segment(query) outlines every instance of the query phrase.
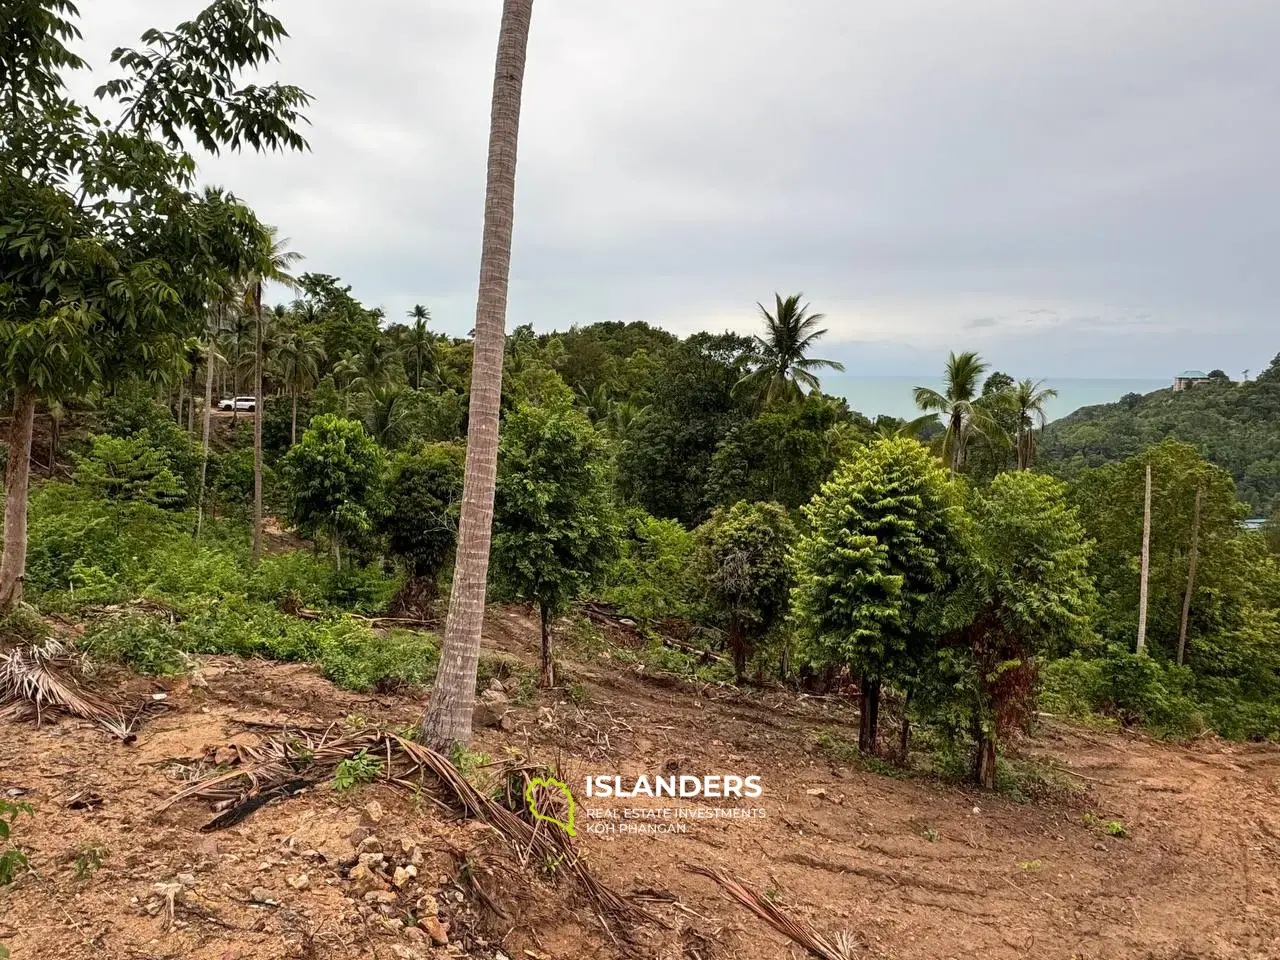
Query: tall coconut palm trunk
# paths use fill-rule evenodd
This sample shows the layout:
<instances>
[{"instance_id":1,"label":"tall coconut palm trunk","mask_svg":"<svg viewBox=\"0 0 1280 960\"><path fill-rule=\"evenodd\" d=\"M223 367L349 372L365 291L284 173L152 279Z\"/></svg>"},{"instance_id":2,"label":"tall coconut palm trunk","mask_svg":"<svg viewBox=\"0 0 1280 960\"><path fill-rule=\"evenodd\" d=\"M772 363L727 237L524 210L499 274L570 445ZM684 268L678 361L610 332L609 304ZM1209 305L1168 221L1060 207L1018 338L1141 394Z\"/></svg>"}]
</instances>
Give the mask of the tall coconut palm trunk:
<instances>
[{"instance_id":1,"label":"tall coconut palm trunk","mask_svg":"<svg viewBox=\"0 0 1280 960\"><path fill-rule=\"evenodd\" d=\"M252 546L252 561L255 565L261 558L264 522L263 495L263 338L262 284L259 280L254 290L255 326L254 386L255 393L254 412L254 524Z\"/></svg>"},{"instance_id":2,"label":"tall coconut palm trunk","mask_svg":"<svg viewBox=\"0 0 1280 960\"><path fill-rule=\"evenodd\" d=\"M514 204L518 134L524 72L533 0L504 0L493 88L483 240L474 343L473 368L463 495L455 568L439 669L428 708L423 720L424 742L442 749L470 740L476 676L485 606L497 462L499 415Z\"/></svg>"},{"instance_id":3,"label":"tall coconut palm trunk","mask_svg":"<svg viewBox=\"0 0 1280 960\"><path fill-rule=\"evenodd\" d=\"M5 468L3 550L0 554L0 614L9 612L21 601L27 549L27 505L36 397L34 391L27 387L19 387L15 393L12 420L8 436L8 453Z\"/></svg>"},{"instance_id":4,"label":"tall coconut palm trunk","mask_svg":"<svg viewBox=\"0 0 1280 960\"><path fill-rule=\"evenodd\" d=\"M200 536L202 526L207 482L207 471L210 451L212 402L217 353L214 328L211 323L206 354L206 373L204 403L202 414L202 453L200 481L197 503L197 514L196 537Z\"/></svg>"}]
</instances>

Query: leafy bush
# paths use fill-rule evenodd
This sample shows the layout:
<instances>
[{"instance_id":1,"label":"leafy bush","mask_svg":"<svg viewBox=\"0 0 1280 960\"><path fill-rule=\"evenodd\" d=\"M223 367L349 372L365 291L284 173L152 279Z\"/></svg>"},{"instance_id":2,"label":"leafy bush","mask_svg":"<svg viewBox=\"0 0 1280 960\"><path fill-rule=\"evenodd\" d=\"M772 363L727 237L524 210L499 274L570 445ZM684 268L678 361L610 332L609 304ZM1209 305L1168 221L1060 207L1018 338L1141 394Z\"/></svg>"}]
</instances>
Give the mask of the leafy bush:
<instances>
[{"instance_id":1,"label":"leafy bush","mask_svg":"<svg viewBox=\"0 0 1280 960\"><path fill-rule=\"evenodd\" d=\"M145 431L150 447L163 452L173 473L180 479L187 494L186 505L192 505L198 488L202 453L200 444L175 421L171 412L164 404L158 402L149 387L138 384L124 386L113 395L105 399L96 417L99 431L112 437L123 438L134 437Z\"/></svg>"},{"instance_id":2,"label":"leafy bush","mask_svg":"<svg viewBox=\"0 0 1280 960\"><path fill-rule=\"evenodd\" d=\"M1039 705L1041 709L1054 714L1076 718L1083 718L1096 712L1102 704L1104 697L1103 661L1099 659L1088 659L1077 654L1048 662L1041 670L1040 681Z\"/></svg>"},{"instance_id":3,"label":"leafy bush","mask_svg":"<svg viewBox=\"0 0 1280 960\"><path fill-rule=\"evenodd\" d=\"M33 608L20 605L9 613L0 617L0 644L9 643L17 643L32 644L40 642L48 636L49 629L47 624Z\"/></svg>"},{"instance_id":4,"label":"leafy bush","mask_svg":"<svg viewBox=\"0 0 1280 960\"><path fill-rule=\"evenodd\" d=\"M83 455L73 454L76 483L98 497L114 504L133 502L149 503L160 507L175 508L185 504L187 493L184 483L172 470L168 453L152 444L149 432L145 429L129 437L98 435L91 438L88 452Z\"/></svg>"},{"instance_id":5,"label":"leafy bush","mask_svg":"<svg viewBox=\"0 0 1280 960\"><path fill-rule=\"evenodd\" d=\"M1189 737L1204 731L1205 723L1194 702L1180 691L1189 674L1184 668L1164 667L1152 658L1114 649L1102 666L1104 704L1116 713L1123 722L1140 722L1158 736Z\"/></svg>"},{"instance_id":6,"label":"leafy bush","mask_svg":"<svg viewBox=\"0 0 1280 960\"><path fill-rule=\"evenodd\" d=\"M17 869L27 864L26 854L10 843L14 823L21 814L32 815L32 807L24 802L13 802L0 796L0 886L9 885L13 880Z\"/></svg>"},{"instance_id":7,"label":"leafy bush","mask_svg":"<svg viewBox=\"0 0 1280 960\"><path fill-rule=\"evenodd\" d=\"M383 451L358 422L331 415L323 415L316 418L297 444L282 461L283 477L289 494L291 519L305 536L324 535L332 541L336 566L341 566L341 546L367 534L371 528L374 505L379 493L385 467Z\"/></svg>"},{"instance_id":8,"label":"leafy bush","mask_svg":"<svg viewBox=\"0 0 1280 960\"><path fill-rule=\"evenodd\" d=\"M617 607L620 612L635 619L648 621L689 616L688 588L689 567L694 553L694 536L677 521L653 517L642 509L633 507L624 514L618 556L607 572L600 599Z\"/></svg>"},{"instance_id":9,"label":"leafy bush","mask_svg":"<svg viewBox=\"0 0 1280 960\"><path fill-rule=\"evenodd\" d=\"M412 451L398 454L392 462L387 488L386 507L379 520L379 527L387 535L390 552L405 562L412 577L435 582L453 555L456 540L463 481L465 450L460 444L437 443L421 446Z\"/></svg>"},{"instance_id":10,"label":"leafy bush","mask_svg":"<svg viewBox=\"0 0 1280 960\"><path fill-rule=\"evenodd\" d=\"M792 572L788 552L796 530L782 504L740 502L728 509L718 508L696 532L695 570L698 581L703 585L704 602L711 617L725 628L739 682L745 677L747 660L757 642L778 624L787 611Z\"/></svg>"},{"instance_id":11,"label":"leafy bush","mask_svg":"<svg viewBox=\"0 0 1280 960\"><path fill-rule=\"evenodd\" d=\"M192 652L259 657L287 662L317 662L321 653L320 624L299 619L273 608L238 597L229 597L224 599L205 598L195 601L188 606L186 620L181 624L185 648Z\"/></svg>"},{"instance_id":12,"label":"leafy bush","mask_svg":"<svg viewBox=\"0 0 1280 960\"><path fill-rule=\"evenodd\" d=\"M357 691L386 691L405 685L424 685L434 678L440 655L437 639L431 634L398 630L380 638L363 625L344 620L327 625L318 632L319 666L326 677L340 686Z\"/></svg>"},{"instance_id":13,"label":"leafy bush","mask_svg":"<svg viewBox=\"0 0 1280 960\"><path fill-rule=\"evenodd\" d=\"M382 773L382 761L368 753L363 749L354 755L339 762L336 767L332 783L333 788L338 791L347 791L358 785L376 780Z\"/></svg>"},{"instance_id":14,"label":"leafy bush","mask_svg":"<svg viewBox=\"0 0 1280 960\"><path fill-rule=\"evenodd\" d=\"M131 616L105 621L91 628L80 643L80 648L98 660L120 664L144 675L175 675L183 673L188 668L188 658L182 653L183 639L178 629L168 620L153 616Z\"/></svg>"},{"instance_id":15,"label":"leafy bush","mask_svg":"<svg viewBox=\"0 0 1280 960\"><path fill-rule=\"evenodd\" d=\"M383 613L402 585L403 577L394 573L387 573L376 564L360 565L351 564L333 572L327 583L324 598L325 603L334 608L370 615Z\"/></svg>"}]
</instances>

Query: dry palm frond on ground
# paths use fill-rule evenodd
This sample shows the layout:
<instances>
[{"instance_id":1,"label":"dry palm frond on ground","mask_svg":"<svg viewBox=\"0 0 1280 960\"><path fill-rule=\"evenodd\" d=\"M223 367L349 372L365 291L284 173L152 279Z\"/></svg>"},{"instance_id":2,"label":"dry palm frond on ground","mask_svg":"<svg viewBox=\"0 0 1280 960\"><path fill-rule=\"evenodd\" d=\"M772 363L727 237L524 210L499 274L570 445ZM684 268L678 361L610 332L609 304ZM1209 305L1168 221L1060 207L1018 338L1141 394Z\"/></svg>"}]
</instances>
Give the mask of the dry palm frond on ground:
<instances>
[{"instance_id":1,"label":"dry palm frond on ground","mask_svg":"<svg viewBox=\"0 0 1280 960\"><path fill-rule=\"evenodd\" d=\"M235 824L267 802L334 779L344 761L359 760L364 768L378 770L376 777L416 793L436 782L450 803L460 808L465 817L482 821L494 829L522 865L538 867L553 875L568 873L609 933L608 917L625 924L657 922L652 915L601 884L573 848L571 838L564 830L541 821L532 822L478 791L446 757L393 731L374 726L352 731L334 725L324 729L285 728L253 746L236 746L240 761L234 769L203 776L164 802L162 810L186 798L198 798L213 802L222 812L203 829L218 829ZM528 778L528 768L516 767L507 772L517 778ZM508 787L508 796L523 796L523 781L518 790Z\"/></svg>"},{"instance_id":2,"label":"dry palm frond on ground","mask_svg":"<svg viewBox=\"0 0 1280 960\"><path fill-rule=\"evenodd\" d=\"M769 900L753 892L740 881L720 870L697 866L689 868L691 872L708 877L714 881L733 898L737 900L775 929L822 960L855 960L855 945L847 934L842 933L835 935L834 942L817 933L813 928L785 912Z\"/></svg>"},{"instance_id":3,"label":"dry palm frond on ground","mask_svg":"<svg viewBox=\"0 0 1280 960\"><path fill-rule=\"evenodd\" d=\"M83 663L69 647L54 638L36 644L20 646L0 653L0 717L17 720L33 720L38 724L61 713L69 714L95 723L114 736L127 742L134 739L136 727L152 701L144 700L131 710L118 699L93 693L76 678Z\"/></svg>"}]
</instances>

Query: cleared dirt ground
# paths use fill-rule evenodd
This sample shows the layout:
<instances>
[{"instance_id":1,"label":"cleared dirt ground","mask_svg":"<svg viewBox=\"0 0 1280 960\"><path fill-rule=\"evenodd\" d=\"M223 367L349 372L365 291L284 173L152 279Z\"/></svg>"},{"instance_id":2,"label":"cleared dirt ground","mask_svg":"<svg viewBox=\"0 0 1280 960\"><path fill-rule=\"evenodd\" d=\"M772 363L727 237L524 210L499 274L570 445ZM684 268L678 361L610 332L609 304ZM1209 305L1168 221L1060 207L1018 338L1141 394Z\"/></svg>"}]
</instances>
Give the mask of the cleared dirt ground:
<instances>
[{"instance_id":1,"label":"cleared dirt ground","mask_svg":"<svg viewBox=\"0 0 1280 960\"><path fill-rule=\"evenodd\" d=\"M32 803L37 812L15 826L35 870L0 892L0 938L16 959L194 957L209 960L291 957L660 958L782 960L803 953L689 866L721 867L823 933L848 932L859 956L879 958L1280 958L1280 748L1202 741L1186 747L1050 724L1025 750L1057 759L1085 788L1075 798L1026 804L930 781L894 779L836 763L814 744L819 733L856 738L856 717L848 705L772 692L729 694L652 679L609 659L564 653L572 686L511 707L501 725L480 729L475 747L496 758L513 749L562 766L576 794L587 775L754 774L763 777L765 818L689 820L687 833L598 835L580 829L578 843L601 879L624 894L635 894L664 924L607 934L570 888L517 868L487 826L454 820L430 799L377 784L339 795L326 787L270 804L231 830L201 833L211 808L194 800L156 811L180 786L174 759L234 765L235 750L280 725L321 726L355 716L397 724L414 722L421 705L412 695L358 696L337 690L305 667L211 658L193 682L168 683L170 709L144 725L136 743L123 747L86 725L64 720L37 728L0 722L0 789ZM485 637L488 648L534 663L538 630L523 609L494 611ZM418 873L398 887L354 876L349 863L370 850ZM447 946L396 925L430 915L449 925ZM581 807L698 807L697 801L585 800ZM66 799L88 792L102 800L71 810ZM1129 836L1111 837L1103 826L1121 820Z\"/></svg>"}]
</instances>

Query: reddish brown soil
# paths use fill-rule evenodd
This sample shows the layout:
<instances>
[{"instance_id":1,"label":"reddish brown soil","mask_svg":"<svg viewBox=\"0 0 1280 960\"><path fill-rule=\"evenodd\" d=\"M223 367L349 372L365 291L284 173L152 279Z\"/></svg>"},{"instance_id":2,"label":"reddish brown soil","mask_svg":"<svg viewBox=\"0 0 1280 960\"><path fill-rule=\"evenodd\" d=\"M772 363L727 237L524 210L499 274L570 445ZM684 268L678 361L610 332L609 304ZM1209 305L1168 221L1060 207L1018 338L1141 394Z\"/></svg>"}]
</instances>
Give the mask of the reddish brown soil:
<instances>
[{"instance_id":1,"label":"reddish brown soil","mask_svg":"<svg viewBox=\"0 0 1280 960\"><path fill-rule=\"evenodd\" d=\"M18 960L33 958L264 958L293 957L658 958L782 960L802 952L688 867L704 864L728 870L823 934L849 933L861 958L1280 958L1280 748L1207 741L1176 747L1133 736L1051 726L1026 750L1057 759L1086 787L1079 797L1026 804L926 780L901 780L849 768L814 747L819 732L856 736L848 706L772 692L733 694L663 682L601 657L576 660L565 651L570 686L514 708L503 726L479 730L475 747L499 758L511 749L562 765L576 794L588 774L759 774L764 782L764 820L693 820L686 834L598 836L579 830L579 844L602 880L622 892L640 892L667 927L641 928L615 943L570 889L518 870L488 828L452 820L426 797L414 798L381 784L338 795L326 787L266 807L227 832L200 833L211 809L196 801L156 810L176 789L174 758L217 759L212 751L262 735L242 723L321 725L353 715L399 724L415 720L421 695L359 696L336 690L305 667L209 659L196 683L172 686L172 710L148 722L135 745L119 746L95 730L67 719L38 729L0 722L0 790L22 790L37 812L15 829L35 868L0 893L0 939ZM391 857L418 847L419 876L397 892L393 913L422 916L425 894L450 926L450 945L435 948L389 930L339 864L370 834ZM491 648L534 662L537 624L520 609L495 612L486 635ZM458 874L462 860L506 917L493 915ZM88 789L104 798L93 810L67 810L63 799ZM1124 822L1128 837L1113 837L1083 814ZM696 807L696 801L635 800L613 806ZM163 891L179 884L171 921ZM101 867L84 868L89 849L100 850ZM610 805L578 795L580 806Z\"/></svg>"}]
</instances>

